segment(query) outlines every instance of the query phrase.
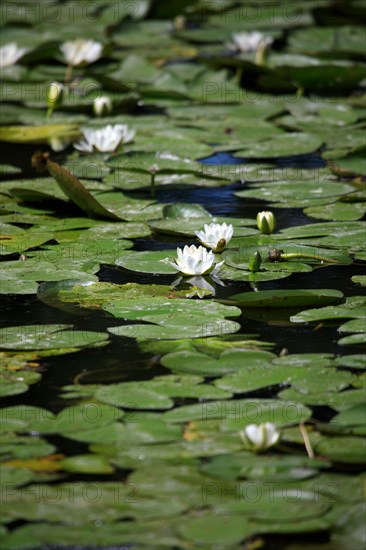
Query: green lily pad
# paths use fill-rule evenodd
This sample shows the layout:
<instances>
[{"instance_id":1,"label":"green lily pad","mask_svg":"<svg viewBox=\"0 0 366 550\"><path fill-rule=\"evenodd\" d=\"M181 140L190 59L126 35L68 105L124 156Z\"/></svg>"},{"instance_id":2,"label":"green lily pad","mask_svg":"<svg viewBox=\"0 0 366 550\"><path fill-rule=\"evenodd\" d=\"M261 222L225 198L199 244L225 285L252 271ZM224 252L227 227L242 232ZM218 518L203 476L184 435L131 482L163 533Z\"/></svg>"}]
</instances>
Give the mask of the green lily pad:
<instances>
[{"instance_id":1,"label":"green lily pad","mask_svg":"<svg viewBox=\"0 0 366 550\"><path fill-rule=\"evenodd\" d=\"M25 289L30 293L37 293L37 285L32 284L24 287L24 283L62 280L71 277L81 281L97 281L97 277L93 275L100 269L98 263L91 261L80 263L69 262L69 269L67 269L67 261L56 263L31 258L23 262L3 262L3 268L0 272L3 277L7 277L6 285L1 285L1 291L16 294L20 293L23 294ZM16 286L19 285L19 290Z\"/></svg>"},{"instance_id":2,"label":"green lily pad","mask_svg":"<svg viewBox=\"0 0 366 550\"><path fill-rule=\"evenodd\" d=\"M214 399L218 397L230 397L231 393L225 392L220 389L218 394L215 387L211 386L198 384L201 380L197 377L188 376L188 380L178 378L173 376L171 381L168 377L162 377L161 380L154 380L150 382L144 382L140 383L132 382L117 384L101 387L96 391L95 396L100 401L127 408L148 409L170 409L173 405L172 397L204 397L210 399Z\"/></svg>"},{"instance_id":3,"label":"green lily pad","mask_svg":"<svg viewBox=\"0 0 366 550\"><path fill-rule=\"evenodd\" d=\"M11 235L1 239L0 254L3 255L17 253L23 253L29 249L37 247L53 239L53 232L35 233L30 233L25 232L19 234Z\"/></svg>"},{"instance_id":4,"label":"green lily pad","mask_svg":"<svg viewBox=\"0 0 366 550\"><path fill-rule=\"evenodd\" d=\"M342 437L321 437L314 445L314 450L319 454L324 455L333 461L342 463L353 464L364 463L364 461L366 450L366 443L364 438L346 436Z\"/></svg>"},{"instance_id":5,"label":"green lily pad","mask_svg":"<svg viewBox=\"0 0 366 550\"><path fill-rule=\"evenodd\" d=\"M290 385L302 393L312 393L326 391L338 391L344 389L352 383L353 377L349 372L343 371L338 371L330 367L321 368L305 367L300 368L296 367L275 365L268 365L259 367L247 366L235 372L215 380L215 386L234 393L242 393L254 391L274 385Z\"/></svg>"},{"instance_id":6,"label":"green lily pad","mask_svg":"<svg viewBox=\"0 0 366 550\"><path fill-rule=\"evenodd\" d=\"M176 256L175 251L167 250L165 251L153 251L133 252L115 260L115 264L129 270L143 273L164 274L177 274L177 270L172 267L166 260L173 261Z\"/></svg>"},{"instance_id":7,"label":"green lily pad","mask_svg":"<svg viewBox=\"0 0 366 550\"><path fill-rule=\"evenodd\" d=\"M269 421L281 426L302 422L311 417L311 411L299 401L278 401L262 399L236 399L228 401L215 401L203 404L195 405L187 405L176 408L164 414L163 419L170 423L182 423L201 420L205 421L212 420L218 420L232 427L231 429L237 431L246 425L252 423L258 423Z\"/></svg>"},{"instance_id":8,"label":"green lily pad","mask_svg":"<svg viewBox=\"0 0 366 550\"><path fill-rule=\"evenodd\" d=\"M331 537L332 543L341 548L345 544L349 544L355 547L362 546L365 542L365 535L363 527L363 519L365 512L365 507L364 503L359 503L352 506L343 511L343 513L339 515L334 526L333 532Z\"/></svg>"},{"instance_id":9,"label":"green lily pad","mask_svg":"<svg viewBox=\"0 0 366 550\"><path fill-rule=\"evenodd\" d=\"M38 284L37 282L29 281L20 281L16 279L4 281L1 282L1 287L0 289L2 294L36 294L37 290Z\"/></svg>"},{"instance_id":10,"label":"green lily pad","mask_svg":"<svg viewBox=\"0 0 366 550\"><path fill-rule=\"evenodd\" d=\"M218 376L241 369L245 366L264 365L270 365L272 360L275 356L271 352L250 350L234 350L225 351L221 353L220 358L216 359L207 355L193 351L184 350L166 354L161 360L162 365L176 372L190 373L208 376Z\"/></svg>"},{"instance_id":11,"label":"green lily pad","mask_svg":"<svg viewBox=\"0 0 366 550\"><path fill-rule=\"evenodd\" d=\"M300 456L280 456L282 457L253 455L246 452L216 456L200 467L200 471L209 476L214 478L225 479L231 479L246 478L258 481L267 481L279 482L312 478L318 474L318 469L327 468L328 464L323 461Z\"/></svg>"},{"instance_id":12,"label":"green lily pad","mask_svg":"<svg viewBox=\"0 0 366 550\"><path fill-rule=\"evenodd\" d=\"M201 322L199 324L185 325L185 317L181 319L181 324L178 319L176 326L166 326L143 324L139 324L115 327L110 327L108 331L117 336L121 336L129 338L135 338L138 340L162 339L163 340L167 339L194 338L198 338L235 333L240 329L240 325L233 321L225 320L203 321L203 317L199 317Z\"/></svg>"},{"instance_id":13,"label":"green lily pad","mask_svg":"<svg viewBox=\"0 0 366 550\"><path fill-rule=\"evenodd\" d=\"M85 442L91 444L107 445L114 444L119 448L123 448L134 445L163 443L180 440L182 436L182 431L180 427L176 425L169 425L162 422L159 414L149 413L139 413L135 412L131 413L127 412L125 416L125 423L117 422L106 427L86 432L78 432L68 435L71 439Z\"/></svg>"},{"instance_id":14,"label":"green lily pad","mask_svg":"<svg viewBox=\"0 0 366 550\"><path fill-rule=\"evenodd\" d=\"M289 41L289 49L293 51L317 56L325 53L330 56L338 58L339 55L346 56L350 54L358 55L362 55L362 51L360 37L363 31L362 28L355 25L349 26L344 25L340 27L318 27L295 30L292 34Z\"/></svg>"},{"instance_id":15,"label":"green lily pad","mask_svg":"<svg viewBox=\"0 0 366 550\"><path fill-rule=\"evenodd\" d=\"M361 431L365 432L366 406L365 402L364 403L345 409L335 416L331 420L330 424L348 428L352 430L351 433L359 434L362 435Z\"/></svg>"},{"instance_id":16,"label":"green lily pad","mask_svg":"<svg viewBox=\"0 0 366 550\"><path fill-rule=\"evenodd\" d=\"M25 325L23 326L6 327L0 330L0 347L4 349L23 350L35 350L67 348L87 347L104 344L108 339L108 334L99 332L71 330L71 325Z\"/></svg>"},{"instance_id":17,"label":"green lily pad","mask_svg":"<svg viewBox=\"0 0 366 550\"><path fill-rule=\"evenodd\" d=\"M295 315L290 318L291 322L297 323L302 322L307 322L331 320L348 319L364 319L365 315L364 308L366 300L363 296L354 296L347 298L345 303L338 306L331 306L315 309L303 311Z\"/></svg>"},{"instance_id":18,"label":"green lily pad","mask_svg":"<svg viewBox=\"0 0 366 550\"><path fill-rule=\"evenodd\" d=\"M366 318L364 319L352 319L341 325L338 329L339 332L366 332Z\"/></svg>"},{"instance_id":19,"label":"green lily pad","mask_svg":"<svg viewBox=\"0 0 366 550\"><path fill-rule=\"evenodd\" d=\"M200 164L189 158L182 157L178 155L173 151L160 153L140 152L133 152L126 154L117 155L108 159L107 165L115 169L124 169L131 170L132 168L137 172L149 172L153 166L155 168L157 173L200 173Z\"/></svg>"},{"instance_id":20,"label":"green lily pad","mask_svg":"<svg viewBox=\"0 0 366 550\"><path fill-rule=\"evenodd\" d=\"M271 140L267 140L251 144L251 148L236 151L235 155L250 158L273 158L292 155L304 154L313 152L320 148L322 141L319 137L310 134L295 133L291 134L283 134L277 136Z\"/></svg>"},{"instance_id":21,"label":"green lily pad","mask_svg":"<svg viewBox=\"0 0 366 550\"><path fill-rule=\"evenodd\" d=\"M302 264L329 265L334 263L347 264L352 263L352 260L345 251L325 247L330 245L325 243L324 239L328 239L328 237L320 238L313 242L307 238L305 245L303 240L296 242L291 242L291 229L288 233L289 237L286 241L286 234L283 240L282 235L262 236L257 240L258 238L249 237L239 238L234 237L229 244L230 249L223 251L223 257L228 264L239 269L247 269L249 261L255 252L259 252L263 260L263 268L272 271L282 270L282 264L284 264L284 270L293 271L298 270L303 272ZM334 237L334 242L343 238L347 238L349 243L351 236L354 242L359 236L360 240L363 229L359 227L349 235L345 232ZM281 257L280 262L269 262L268 258L274 247L280 251ZM295 234L298 229L295 227ZM339 245L334 245L338 248Z\"/></svg>"},{"instance_id":22,"label":"green lily pad","mask_svg":"<svg viewBox=\"0 0 366 550\"><path fill-rule=\"evenodd\" d=\"M362 286L366 286L366 276L364 275L356 275L352 277L351 278L352 282L357 283L355 284L359 284Z\"/></svg>"},{"instance_id":23,"label":"green lily pad","mask_svg":"<svg viewBox=\"0 0 366 550\"><path fill-rule=\"evenodd\" d=\"M335 363L335 364L339 366L352 368L359 369L366 369L366 355L360 354L355 354L353 355L347 355L336 358Z\"/></svg>"},{"instance_id":24,"label":"green lily pad","mask_svg":"<svg viewBox=\"0 0 366 550\"><path fill-rule=\"evenodd\" d=\"M329 505L325 502L321 502L317 494L304 491L297 490L285 496L282 490L274 490L271 500L268 494L263 494L257 500L263 505L256 507L255 511L252 503L248 498L228 499L228 502L221 504L215 506L216 513L241 513L245 516L246 515L259 522L265 522L271 532L272 523L281 522L286 522L286 527L292 522L301 522L324 515L329 509ZM289 503L288 499L297 494L296 502Z\"/></svg>"},{"instance_id":25,"label":"green lily pad","mask_svg":"<svg viewBox=\"0 0 366 550\"><path fill-rule=\"evenodd\" d=\"M364 390L356 389L348 390L337 393L335 392L322 392L324 393L317 392L306 394L293 388L289 388L281 391L278 395L279 399L292 400L308 405L318 405L323 406L327 405L335 410L341 410L358 404L364 402Z\"/></svg>"},{"instance_id":26,"label":"green lily pad","mask_svg":"<svg viewBox=\"0 0 366 550\"><path fill-rule=\"evenodd\" d=\"M79 129L76 125L70 124L49 124L42 126L2 126L0 133L0 141L3 141L15 143L48 143L48 140L54 137L65 138L74 138L79 136ZM14 99L14 95L11 97L10 93L5 95L10 99ZM39 97L42 96L42 84L39 91ZM25 94L24 88L23 90L19 90L20 94ZM23 99L21 95L19 99ZM34 84L35 88L38 85Z\"/></svg>"},{"instance_id":27,"label":"green lily pad","mask_svg":"<svg viewBox=\"0 0 366 550\"><path fill-rule=\"evenodd\" d=\"M205 301L185 300L173 297L155 296L142 296L136 304L136 299L130 298L124 299L120 297L103 305L103 309L117 317L132 320L140 320L152 322L164 326L180 326L187 322L187 324L203 324L208 316L211 322L215 322L219 321L225 317L234 317L239 316L241 312L239 308L227 306L211 301Z\"/></svg>"},{"instance_id":28,"label":"green lily pad","mask_svg":"<svg viewBox=\"0 0 366 550\"><path fill-rule=\"evenodd\" d=\"M126 239L149 236L151 232L147 224L141 223L126 222L122 223L114 222L116 223L107 223L99 224L95 227L90 227L89 229L82 231L78 239L83 241L88 240L94 240L97 238L99 243L102 239L110 240L118 240L119 244L123 242L127 242Z\"/></svg>"},{"instance_id":29,"label":"green lily pad","mask_svg":"<svg viewBox=\"0 0 366 550\"><path fill-rule=\"evenodd\" d=\"M331 172L338 176L355 176L359 175L364 176L366 175L366 163L365 158L357 155L351 155L335 160L329 161L328 165Z\"/></svg>"},{"instance_id":30,"label":"green lily pad","mask_svg":"<svg viewBox=\"0 0 366 550\"><path fill-rule=\"evenodd\" d=\"M292 271L263 271L252 272L250 271L246 271L243 269L236 269L229 266L223 265L220 269L220 278L224 280L239 281L243 281L253 283L268 281L272 281L286 278L291 275Z\"/></svg>"},{"instance_id":31,"label":"green lily pad","mask_svg":"<svg viewBox=\"0 0 366 550\"><path fill-rule=\"evenodd\" d=\"M16 395L26 392L29 388L29 386L37 382L41 379L41 374L37 372L27 371L17 371L13 372L2 368L0 368L0 396L5 397L5 396Z\"/></svg>"},{"instance_id":32,"label":"green lily pad","mask_svg":"<svg viewBox=\"0 0 366 550\"><path fill-rule=\"evenodd\" d=\"M334 362L334 357L332 354L320 353L302 353L300 354L289 354L278 357L273 360L273 364L274 364L292 367L306 367L321 368L331 366L333 366Z\"/></svg>"},{"instance_id":33,"label":"green lily pad","mask_svg":"<svg viewBox=\"0 0 366 550\"><path fill-rule=\"evenodd\" d=\"M352 203L337 202L333 203L320 206L315 206L304 209L305 214L312 218L343 221L356 220L362 219L366 212L366 206L362 203Z\"/></svg>"},{"instance_id":34,"label":"green lily pad","mask_svg":"<svg viewBox=\"0 0 366 550\"><path fill-rule=\"evenodd\" d=\"M64 470L71 473L86 474L110 474L114 472L113 468L105 457L101 456L93 455L77 455L72 457L66 458L59 462L59 466Z\"/></svg>"},{"instance_id":35,"label":"green lily pad","mask_svg":"<svg viewBox=\"0 0 366 550\"><path fill-rule=\"evenodd\" d=\"M172 291L168 285L150 285L134 283L127 283L122 285L118 285L111 283L90 281L88 284L81 282L75 281L70 283L60 284L59 288L55 287L56 299L63 303L92 309L106 307L106 310L116 316L127 316L126 308L130 308L131 312L136 311L143 315L144 310L144 306L161 306L180 299L186 295L181 291ZM189 300L184 300L184 302L176 305L191 304ZM152 310L147 308L146 312L155 311L155 307ZM233 312L237 311L228 309L224 311ZM200 307L196 305L189 306L195 308ZM139 310L140 302L142 307Z\"/></svg>"},{"instance_id":36,"label":"green lily pad","mask_svg":"<svg viewBox=\"0 0 366 550\"><path fill-rule=\"evenodd\" d=\"M306 182L306 185L299 186L299 182L271 182L267 185L261 184L252 184L248 190L240 191L235 192L235 195L241 198L259 199L271 202L285 202L287 207L300 207L311 206L320 199L336 198L339 196L346 195L353 192L354 188L346 184L331 182Z\"/></svg>"},{"instance_id":37,"label":"green lily pad","mask_svg":"<svg viewBox=\"0 0 366 550\"><path fill-rule=\"evenodd\" d=\"M2 448L3 458L7 458L11 460L7 464L16 467L23 467L32 469L32 464L26 462L24 464L11 461L31 461L38 458L46 457L55 452L55 447L38 436L33 435L29 436L19 435L12 433L2 434Z\"/></svg>"},{"instance_id":38,"label":"green lily pad","mask_svg":"<svg viewBox=\"0 0 366 550\"><path fill-rule=\"evenodd\" d=\"M89 264L98 263L113 264L116 259L134 244L130 241L125 239L110 239L98 238L98 240L88 241L79 241L44 247L40 250L32 251L29 255L40 263L43 261L54 263L56 268L60 269L68 264L77 266L80 265L80 270ZM64 276L64 278L73 278Z\"/></svg>"},{"instance_id":39,"label":"green lily pad","mask_svg":"<svg viewBox=\"0 0 366 550\"><path fill-rule=\"evenodd\" d=\"M340 339L338 342L339 345L352 345L365 344L366 342L366 334L364 333L359 333L357 334L353 334L349 336L346 336Z\"/></svg>"},{"instance_id":40,"label":"green lily pad","mask_svg":"<svg viewBox=\"0 0 366 550\"><path fill-rule=\"evenodd\" d=\"M324 236L333 235L336 237L341 237L347 235L350 237L354 234L356 234L360 231L364 231L366 227L364 223L355 221L351 222L339 222L317 223L301 226L292 227L282 230L279 239L292 239L305 238L317 236Z\"/></svg>"},{"instance_id":41,"label":"green lily pad","mask_svg":"<svg viewBox=\"0 0 366 550\"><path fill-rule=\"evenodd\" d=\"M1 484L7 487L15 487L25 485L32 481L36 475L29 470L16 468L4 465L1 465L0 469L1 473Z\"/></svg>"},{"instance_id":42,"label":"green lily pad","mask_svg":"<svg viewBox=\"0 0 366 550\"><path fill-rule=\"evenodd\" d=\"M232 545L237 544L252 534L254 530L250 525L241 515L233 515L229 516L221 516L218 522L218 517L207 516L205 517L189 517L181 521L178 530L179 534L186 540L198 546L219 544L226 545Z\"/></svg>"},{"instance_id":43,"label":"green lily pad","mask_svg":"<svg viewBox=\"0 0 366 550\"><path fill-rule=\"evenodd\" d=\"M320 305L339 301L344 295L339 291L328 289L319 289L313 290L305 289L303 290L273 290L241 293L230 297L230 299L221 301L242 307L256 308L259 307L298 307L307 304Z\"/></svg>"}]
</instances>

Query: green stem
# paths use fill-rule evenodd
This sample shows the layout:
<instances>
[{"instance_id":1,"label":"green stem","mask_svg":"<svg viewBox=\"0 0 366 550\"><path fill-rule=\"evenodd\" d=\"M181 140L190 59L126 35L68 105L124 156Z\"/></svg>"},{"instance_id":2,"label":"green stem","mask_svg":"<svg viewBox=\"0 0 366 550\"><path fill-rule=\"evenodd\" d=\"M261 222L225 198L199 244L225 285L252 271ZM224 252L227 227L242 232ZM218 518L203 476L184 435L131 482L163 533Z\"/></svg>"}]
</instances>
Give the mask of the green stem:
<instances>
[{"instance_id":1,"label":"green stem","mask_svg":"<svg viewBox=\"0 0 366 550\"><path fill-rule=\"evenodd\" d=\"M296 259L307 258L326 262L331 263L337 263L335 264L341 263L337 260L313 254L301 253L281 253L281 260Z\"/></svg>"},{"instance_id":2,"label":"green stem","mask_svg":"<svg viewBox=\"0 0 366 550\"><path fill-rule=\"evenodd\" d=\"M66 71L64 80L65 84L69 84L71 82L73 70L73 65L69 64Z\"/></svg>"},{"instance_id":3,"label":"green stem","mask_svg":"<svg viewBox=\"0 0 366 550\"><path fill-rule=\"evenodd\" d=\"M239 86L240 86L241 81L243 73L243 68L238 68L236 71L235 75L235 79L236 79Z\"/></svg>"},{"instance_id":4,"label":"green stem","mask_svg":"<svg viewBox=\"0 0 366 550\"><path fill-rule=\"evenodd\" d=\"M155 172L151 172L151 185L150 190L151 194L151 198L155 199Z\"/></svg>"}]
</instances>

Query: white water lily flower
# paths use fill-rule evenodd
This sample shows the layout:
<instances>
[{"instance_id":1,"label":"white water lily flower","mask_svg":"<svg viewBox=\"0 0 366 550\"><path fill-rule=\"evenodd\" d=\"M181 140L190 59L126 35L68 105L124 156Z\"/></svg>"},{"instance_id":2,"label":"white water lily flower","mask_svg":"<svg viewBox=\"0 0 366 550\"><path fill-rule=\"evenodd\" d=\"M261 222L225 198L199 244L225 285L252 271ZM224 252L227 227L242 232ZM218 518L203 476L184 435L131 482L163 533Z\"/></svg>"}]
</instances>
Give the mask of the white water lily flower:
<instances>
[{"instance_id":1,"label":"white water lily flower","mask_svg":"<svg viewBox=\"0 0 366 550\"><path fill-rule=\"evenodd\" d=\"M249 450L256 452L264 451L273 446L279 441L281 435L274 424L269 422L258 424L248 424L243 430L239 432L245 446Z\"/></svg>"},{"instance_id":2,"label":"white water lily flower","mask_svg":"<svg viewBox=\"0 0 366 550\"><path fill-rule=\"evenodd\" d=\"M85 138L73 146L78 150L84 152L91 152L95 151L106 152L112 152L122 143L127 143L133 140L135 134L135 130L129 129L127 125L121 124L115 125L107 125L106 127L98 129L88 128L81 128L84 137Z\"/></svg>"},{"instance_id":3,"label":"white water lily flower","mask_svg":"<svg viewBox=\"0 0 366 550\"><path fill-rule=\"evenodd\" d=\"M221 252L229 242L233 235L233 227L231 224L227 225L226 223L220 224L212 223L210 224L204 224L204 231L195 231L196 235L202 244L216 252Z\"/></svg>"},{"instance_id":4,"label":"white water lily flower","mask_svg":"<svg viewBox=\"0 0 366 550\"><path fill-rule=\"evenodd\" d=\"M259 46L264 47L271 45L273 42L273 38L266 36L259 32L255 31L253 32L248 32L234 33L232 36L232 43L228 43L228 47L233 50L239 51L243 53L247 53L256 52Z\"/></svg>"},{"instance_id":5,"label":"white water lily flower","mask_svg":"<svg viewBox=\"0 0 366 550\"><path fill-rule=\"evenodd\" d=\"M197 275L197 276L212 272L217 272L220 267L224 262L220 262L213 267L215 257L211 249L209 252L202 246L197 247L194 245L188 246L186 245L183 249L177 248L177 254L178 258L174 261L177 263L169 262L170 265L183 274L189 276Z\"/></svg>"},{"instance_id":6,"label":"white water lily flower","mask_svg":"<svg viewBox=\"0 0 366 550\"><path fill-rule=\"evenodd\" d=\"M73 66L77 66L83 64L88 64L92 63L100 58L102 54L103 46L101 43L93 40L83 39L81 38L64 42L60 47L62 53L67 64Z\"/></svg>"},{"instance_id":7,"label":"white water lily flower","mask_svg":"<svg viewBox=\"0 0 366 550\"><path fill-rule=\"evenodd\" d=\"M15 65L20 58L23 57L28 50L26 48L22 48L18 47L16 43L9 43L0 48L0 69L14 65Z\"/></svg>"}]
</instances>

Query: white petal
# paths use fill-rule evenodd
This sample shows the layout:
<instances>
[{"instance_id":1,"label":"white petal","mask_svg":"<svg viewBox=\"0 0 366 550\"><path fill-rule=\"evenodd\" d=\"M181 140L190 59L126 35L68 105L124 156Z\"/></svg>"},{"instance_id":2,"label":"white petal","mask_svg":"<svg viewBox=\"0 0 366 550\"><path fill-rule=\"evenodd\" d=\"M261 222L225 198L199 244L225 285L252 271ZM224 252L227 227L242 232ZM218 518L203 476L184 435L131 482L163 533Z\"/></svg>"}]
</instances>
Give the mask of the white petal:
<instances>
[{"instance_id":1,"label":"white petal","mask_svg":"<svg viewBox=\"0 0 366 550\"><path fill-rule=\"evenodd\" d=\"M276 429L276 427L273 423L267 422L265 423L266 435L266 441L268 446L271 446L275 444L278 440L280 436L280 432Z\"/></svg>"},{"instance_id":2,"label":"white petal","mask_svg":"<svg viewBox=\"0 0 366 550\"><path fill-rule=\"evenodd\" d=\"M93 152L93 146L89 143L85 141L81 141L79 142L74 144L74 148L80 151L85 152Z\"/></svg>"},{"instance_id":3,"label":"white petal","mask_svg":"<svg viewBox=\"0 0 366 550\"><path fill-rule=\"evenodd\" d=\"M244 430L245 433L249 440L256 445L261 445L263 441L263 439L261 431L258 425L254 424L249 424L251 425L246 426Z\"/></svg>"}]
</instances>

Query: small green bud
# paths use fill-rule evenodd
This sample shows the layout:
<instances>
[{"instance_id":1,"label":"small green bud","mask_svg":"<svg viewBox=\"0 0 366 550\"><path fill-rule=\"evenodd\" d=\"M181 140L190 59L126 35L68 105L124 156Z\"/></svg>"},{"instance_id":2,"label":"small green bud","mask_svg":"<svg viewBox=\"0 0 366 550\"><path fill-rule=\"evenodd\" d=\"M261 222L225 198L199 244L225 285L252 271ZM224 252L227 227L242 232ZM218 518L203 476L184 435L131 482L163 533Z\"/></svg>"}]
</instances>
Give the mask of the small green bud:
<instances>
[{"instance_id":1,"label":"small green bud","mask_svg":"<svg viewBox=\"0 0 366 550\"><path fill-rule=\"evenodd\" d=\"M62 103L64 88L63 84L56 81L52 81L47 91L47 101L48 111L52 113L55 109L59 107Z\"/></svg>"},{"instance_id":2,"label":"small green bud","mask_svg":"<svg viewBox=\"0 0 366 550\"><path fill-rule=\"evenodd\" d=\"M260 253L257 251L256 251L249 260L248 265L249 271L254 272L256 272L260 270L260 268L262 260Z\"/></svg>"},{"instance_id":3,"label":"small green bud","mask_svg":"<svg viewBox=\"0 0 366 550\"><path fill-rule=\"evenodd\" d=\"M257 226L261 233L268 234L270 234L274 232L276 226L276 222L274 214L270 211L262 211L257 214Z\"/></svg>"},{"instance_id":4,"label":"small green bud","mask_svg":"<svg viewBox=\"0 0 366 550\"><path fill-rule=\"evenodd\" d=\"M101 117L111 113L113 108L111 99L107 96L101 96L96 98L95 97L93 104L93 109L96 116L100 116Z\"/></svg>"}]
</instances>

